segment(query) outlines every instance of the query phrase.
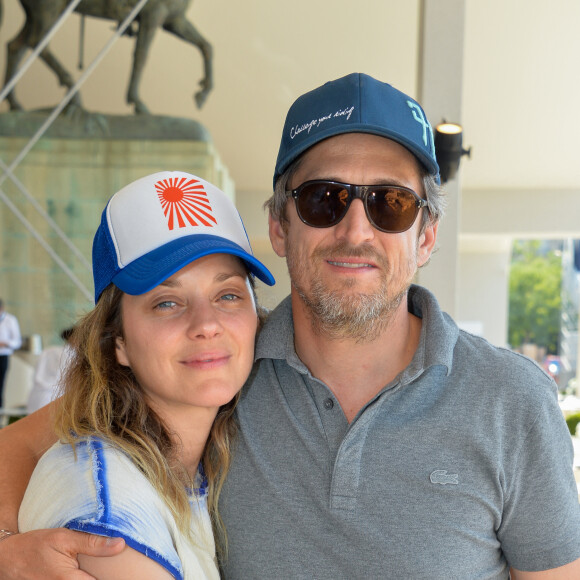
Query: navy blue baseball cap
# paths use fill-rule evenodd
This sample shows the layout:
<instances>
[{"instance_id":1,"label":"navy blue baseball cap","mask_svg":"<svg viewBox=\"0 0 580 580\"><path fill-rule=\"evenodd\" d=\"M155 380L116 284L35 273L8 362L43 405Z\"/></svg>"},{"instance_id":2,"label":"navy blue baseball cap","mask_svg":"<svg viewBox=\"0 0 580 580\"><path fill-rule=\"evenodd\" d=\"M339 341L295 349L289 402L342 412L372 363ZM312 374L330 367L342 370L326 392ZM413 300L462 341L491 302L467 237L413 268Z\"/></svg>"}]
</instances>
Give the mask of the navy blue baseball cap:
<instances>
[{"instance_id":1,"label":"navy blue baseball cap","mask_svg":"<svg viewBox=\"0 0 580 580\"><path fill-rule=\"evenodd\" d=\"M384 137L397 142L409 150L436 180L440 182L438 165L436 160L433 131L422 107L415 100L388 84L361 73L354 73L327 83L299 97L289 109L284 127L274 175L274 185L282 173L305 151L322 140L344 133L368 133Z\"/></svg>"}]
</instances>

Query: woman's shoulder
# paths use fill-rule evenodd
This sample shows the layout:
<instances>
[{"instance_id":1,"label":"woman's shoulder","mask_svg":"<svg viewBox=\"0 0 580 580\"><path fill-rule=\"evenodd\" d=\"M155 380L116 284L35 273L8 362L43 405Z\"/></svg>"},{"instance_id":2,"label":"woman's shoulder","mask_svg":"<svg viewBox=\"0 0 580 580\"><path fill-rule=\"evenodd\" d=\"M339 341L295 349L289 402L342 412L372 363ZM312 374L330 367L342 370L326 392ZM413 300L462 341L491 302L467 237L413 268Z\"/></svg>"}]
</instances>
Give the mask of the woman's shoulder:
<instances>
[{"instance_id":1,"label":"woman's shoulder","mask_svg":"<svg viewBox=\"0 0 580 580\"><path fill-rule=\"evenodd\" d=\"M110 442L95 436L76 439L74 446L64 442L57 442L41 457L30 480L20 512L28 516L26 520L36 527L71 527L71 522L79 522L97 524L105 527L121 520L124 513L134 513L146 521L157 519L163 522L167 517L165 504L148 480L126 453ZM41 521L43 526L37 525Z\"/></svg>"},{"instance_id":2,"label":"woman's shoulder","mask_svg":"<svg viewBox=\"0 0 580 580\"><path fill-rule=\"evenodd\" d=\"M91 479L99 479L106 478L110 480L112 476L118 477L124 473L134 477L138 480L146 481L145 477L132 461L130 457L117 446L108 440L95 436L81 437L74 440L74 445L63 441L56 442L42 455L37 464L33 477L40 478L51 477L58 473L59 480L71 485L82 483L87 475Z\"/></svg>"},{"instance_id":3,"label":"woman's shoulder","mask_svg":"<svg viewBox=\"0 0 580 580\"><path fill-rule=\"evenodd\" d=\"M175 548L175 525L168 508L144 475L124 452L108 441L96 437L78 438L74 446L67 443L57 442L43 455L34 472L24 497L19 514L19 528L23 531L46 528L61 527L111 537L123 537L130 547L149 556L180 578L181 563Z\"/></svg>"}]
</instances>

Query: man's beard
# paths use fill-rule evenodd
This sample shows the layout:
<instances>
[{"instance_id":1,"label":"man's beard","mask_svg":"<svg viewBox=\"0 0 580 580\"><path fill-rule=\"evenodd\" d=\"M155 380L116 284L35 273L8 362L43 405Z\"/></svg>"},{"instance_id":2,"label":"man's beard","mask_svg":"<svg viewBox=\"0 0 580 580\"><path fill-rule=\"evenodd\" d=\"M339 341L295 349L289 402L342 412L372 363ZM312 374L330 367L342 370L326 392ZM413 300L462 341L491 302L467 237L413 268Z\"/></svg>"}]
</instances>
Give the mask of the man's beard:
<instances>
[{"instance_id":1,"label":"man's beard","mask_svg":"<svg viewBox=\"0 0 580 580\"><path fill-rule=\"evenodd\" d=\"M340 289L330 290L316 268L311 269L312 280L308 281L305 260L287 245L286 252L289 272L292 284L306 308L315 332L331 339L348 339L360 342L370 342L377 338L388 326L406 294L416 270L416 254L406 263L404 272L399 272L397 278L392 281L392 267L384 256L379 255L374 248L367 246L354 247L343 243L330 248L318 248L312 256L313 263L317 264L331 256L338 255L344 258L353 257L367 259L376 265L380 272L379 286L375 291L367 293L351 291L358 284L356 279L346 279Z\"/></svg>"}]
</instances>

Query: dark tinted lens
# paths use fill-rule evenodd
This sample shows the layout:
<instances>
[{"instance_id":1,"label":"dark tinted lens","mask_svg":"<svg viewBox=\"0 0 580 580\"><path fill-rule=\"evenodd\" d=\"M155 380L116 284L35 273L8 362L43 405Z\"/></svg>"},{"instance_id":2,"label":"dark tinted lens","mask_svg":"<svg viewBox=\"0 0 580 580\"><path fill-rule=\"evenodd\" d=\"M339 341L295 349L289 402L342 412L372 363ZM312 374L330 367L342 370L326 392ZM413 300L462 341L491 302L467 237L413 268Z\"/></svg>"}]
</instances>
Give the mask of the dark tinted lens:
<instances>
[{"instance_id":1,"label":"dark tinted lens","mask_svg":"<svg viewBox=\"0 0 580 580\"><path fill-rule=\"evenodd\" d=\"M418 212L416 199L411 192L399 188L383 187L379 187L369 192L367 199L367 207L369 216L377 227L386 232L401 232L410 228L414 221Z\"/></svg>"},{"instance_id":2,"label":"dark tinted lens","mask_svg":"<svg viewBox=\"0 0 580 580\"><path fill-rule=\"evenodd\" d=\"M337 184L319 182L306 184L300 191L296 204L297 210L299 215L305 222L314 227L328 227L336 224L344 217L349 206L349 193L345 188Z\"/></svg>"}]
</instances>

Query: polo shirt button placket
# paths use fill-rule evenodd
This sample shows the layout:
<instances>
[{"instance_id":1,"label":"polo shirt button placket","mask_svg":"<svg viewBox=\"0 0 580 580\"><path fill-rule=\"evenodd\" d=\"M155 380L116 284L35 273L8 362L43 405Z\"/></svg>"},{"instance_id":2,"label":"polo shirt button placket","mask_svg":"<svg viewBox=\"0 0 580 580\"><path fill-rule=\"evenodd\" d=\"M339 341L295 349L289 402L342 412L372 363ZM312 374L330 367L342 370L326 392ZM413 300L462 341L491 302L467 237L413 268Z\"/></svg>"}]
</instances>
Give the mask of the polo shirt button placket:
<instances>
[{"instance_id":1,"label":"polo shirt button placket","mask_svg":"<svg viewBox=\"0 0 580 580\"><path fill-rule=\"evenodd\" d=\"M324 406L326 410L330 410L333 409L334 405L334 401L330 398L326 398L324 402Z\"/></svg>"}]
</instances>

